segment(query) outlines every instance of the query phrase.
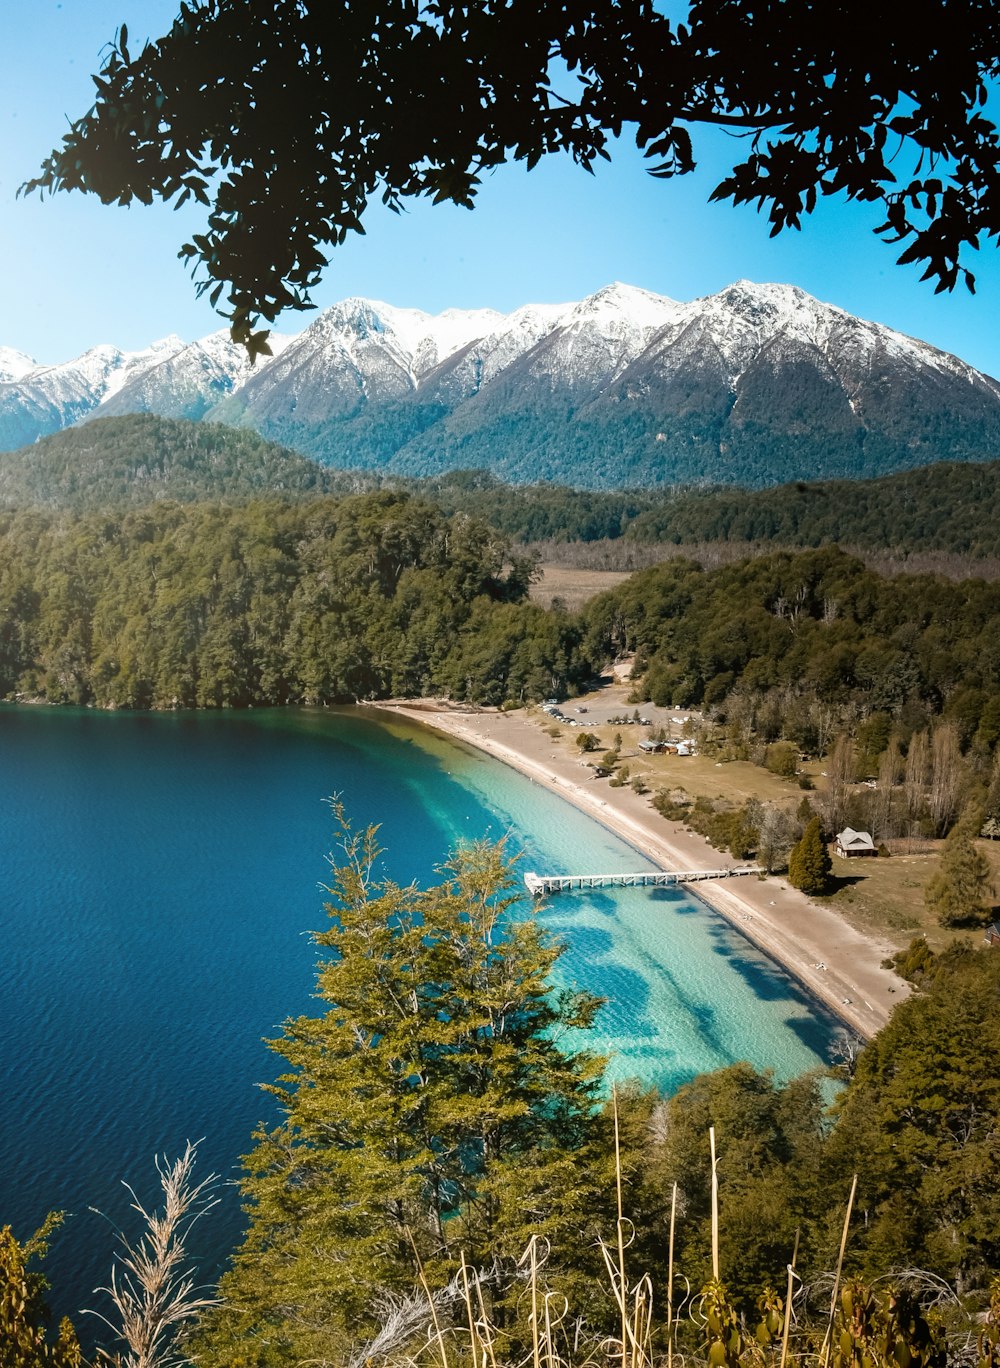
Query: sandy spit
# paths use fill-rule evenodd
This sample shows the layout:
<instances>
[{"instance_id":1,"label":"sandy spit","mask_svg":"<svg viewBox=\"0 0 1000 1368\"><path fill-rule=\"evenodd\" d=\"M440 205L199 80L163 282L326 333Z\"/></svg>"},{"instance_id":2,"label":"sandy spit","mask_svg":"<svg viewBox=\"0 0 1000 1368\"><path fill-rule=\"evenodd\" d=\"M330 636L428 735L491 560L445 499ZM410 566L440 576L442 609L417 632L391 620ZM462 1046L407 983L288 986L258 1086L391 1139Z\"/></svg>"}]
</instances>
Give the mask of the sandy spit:
<instances>
[{"instance_id":1,"label":"sandy spit","mask_svg":"<svg viewBox=\"0 0 1000 1368\"><path fill-rule=\"evenodd\" d=\"M704 881L693 886L700 898L795 977L860 1037L867 1040L886 1023L893 1005L907 995L910 985L880 964L894 947L849 926L839 915L792 888L779 876L764 878L751 875L725 880ZM666 821L649 805L648 798L591 777L591 771L574 758L555 753L541 728L521 713L465 708L437 699L380 702L376 708L400 715L481 750L562 796L666 870L729 869L737 863L679 824Z\"/></svg>"}]
</instances>

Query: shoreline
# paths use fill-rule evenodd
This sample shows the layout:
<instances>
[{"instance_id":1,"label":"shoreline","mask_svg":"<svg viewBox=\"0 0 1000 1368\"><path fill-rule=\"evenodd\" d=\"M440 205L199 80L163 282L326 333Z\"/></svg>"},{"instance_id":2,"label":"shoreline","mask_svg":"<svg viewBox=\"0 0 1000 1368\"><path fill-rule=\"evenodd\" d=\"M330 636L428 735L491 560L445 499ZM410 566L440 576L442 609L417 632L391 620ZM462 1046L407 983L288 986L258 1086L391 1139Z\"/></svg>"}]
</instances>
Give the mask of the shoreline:
<instances>
[{"instance_id":1,"label":"shoreline","mask_svg":"<svg viewBox=\"0 0 1000 1368\"><path fill-rule=\"evenodd\" d=\"M893 947L849 926L838 914L790 887L782 877L744 875L734 880L702 880L690 888L713 911L778 964L850 1030L866 1041L887 1022L893 1005L908 995L910 985L880 964ZM541 729L521 713L472 709L430 699L385 701L367 706L427 727L498 760L568 801L664 870L737 868L738 863L683 826L660 817L645 799L628 788L614 788L583 773L583 764L555 753Z\"/></svg>"}]
</instances>

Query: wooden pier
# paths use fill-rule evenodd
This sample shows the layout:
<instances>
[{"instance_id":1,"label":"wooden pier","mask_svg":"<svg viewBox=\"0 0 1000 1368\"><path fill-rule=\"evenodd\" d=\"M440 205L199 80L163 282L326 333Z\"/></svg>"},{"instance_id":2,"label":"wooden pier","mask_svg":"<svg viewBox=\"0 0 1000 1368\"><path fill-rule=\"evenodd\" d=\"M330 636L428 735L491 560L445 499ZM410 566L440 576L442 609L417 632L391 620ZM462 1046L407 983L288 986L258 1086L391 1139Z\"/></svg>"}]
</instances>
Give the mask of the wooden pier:
<instances>
[{"instance_id":1,"label":"wooden pier","mask_svg":"<svg viewBox=\"0 0 1000 1368\"><path fill-rule=\"evenodd\" d=\"M682 871L667 871L651 870L637 873L541 876L532 871L524 873L524 883L532 896L539 897L556 892L611 887L665 886L712 879L721 879L765 872L758 866L740 866L726 869Z\"/></svg>"}]
</instances>

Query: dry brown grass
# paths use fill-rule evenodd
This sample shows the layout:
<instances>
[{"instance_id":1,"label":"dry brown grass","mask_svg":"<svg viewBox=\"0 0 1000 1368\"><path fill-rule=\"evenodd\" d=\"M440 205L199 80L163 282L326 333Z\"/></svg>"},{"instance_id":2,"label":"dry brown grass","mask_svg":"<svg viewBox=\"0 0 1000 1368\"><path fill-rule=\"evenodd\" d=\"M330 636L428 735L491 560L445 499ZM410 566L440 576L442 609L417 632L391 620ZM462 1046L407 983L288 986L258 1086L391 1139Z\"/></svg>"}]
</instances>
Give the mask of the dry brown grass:
<instances>
[{"instance_id":1,"label":"dry brown grass","mask_svg":"<svg viewBox=\"0 0 1000 1368\"><path fill-rule=\"evenodd\" d=\"M961 938L981 939L981 930L943 929L924 904L924 887L937 867L942 842L922 842L920 851L908 852L905 842L898 842L890 859L842 859L833 854L833 874L840 884L834 894L821 900L834 908L859 929L878 932L902 949L916 936L924 935L934 950L941 950ZM991 864L996 895L1000 897L1000 844L985 840L977 843Z\"/></svg>"},{"instance_id":2,"label":"dry brown grass","mask_svg":"<svg viewBox=\"0 0 1000 1368\"><path fill-rule=\"evenodd\" d=\"M93 1311L125 1345L124 1351L111 1355L100 1351L99 1363L111 1368L179 1368L188 1362L187 1356L174 1352L174 1337L179 1329L217 1301L202 1294L195 1284L185 1243L192 1225L218 1202L211 1194L218 1179L214 1173L196 1184L193 1175L197 1146L189 1142L183 1155L172 1163L156 1159L163 1199L161 1210L147 1211L128 1184L124 1184L144 1225L139 1239L133 1240L120 1230L118 1234L119 1249L108 1286L96 1290L108 1293L114 1310L109 1317Z\"/></svg>"},{"instance_id":3,"label":"dry brown grass","mask_svg":"<svg viewBox=\"0 0 1000 1368\"><path fill-rule=\"evenodd\" d=\"M630 577L632 571L623 571L577 568L542 564L540 578L531 586L531 599L546 608L550 608L554 598L560 599L569 611L576 612L599 593L618 586Z\"/></svg>"}]
</instances>

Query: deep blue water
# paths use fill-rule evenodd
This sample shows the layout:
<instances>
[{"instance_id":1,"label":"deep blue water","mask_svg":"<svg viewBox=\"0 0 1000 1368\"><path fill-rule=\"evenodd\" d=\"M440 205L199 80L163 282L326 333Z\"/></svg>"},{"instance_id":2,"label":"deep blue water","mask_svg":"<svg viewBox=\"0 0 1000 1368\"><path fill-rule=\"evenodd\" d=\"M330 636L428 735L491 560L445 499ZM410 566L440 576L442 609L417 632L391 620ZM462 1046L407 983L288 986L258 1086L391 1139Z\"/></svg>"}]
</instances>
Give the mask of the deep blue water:
<instances>
[{"instance_id":1,"label":"deep blue water","mask_svg":"<svg viewBox=\"0 0 1000 1368\"><path fill-rule=\"evenodd\" d=\"M254 1085L272 1079L279 1061L263 1045L286 1017L310 1011L314 949L306 933L325 924L322 895L333 831L327 799L340 792L356 825L379 821L387 873L401 882L428 882L457 839L502 835L539 872L644 868L649 862L586 817L504 766L407 723L353 711L267 710L250 714L142 715L0 707L0 1020L0 1220L26 1238L52 1207L71 1212L47 1262L58 1314L101 1303L90 1291L108 1278L114 1233L93 1206L119 1225L129 1222L127 1179L143 1199L155 1199L154 1154L177 1155L187 1140L201 1139L200 1168L233 1180L256 1125L273 1117L269 1098ZM783 973L690 895L666 890L618 890L556 899L542 915L570 947L558 966L561 978L608 997L591 1047L612 1053L613 1076L637 1075L670 1090L698 1072L744 1058L785 1078L820 1064L832 1025ZM206 1278L214 1278L240 1231L237 1194L230 1186L197 1238Z\"/></svg>"}]
</instances>

